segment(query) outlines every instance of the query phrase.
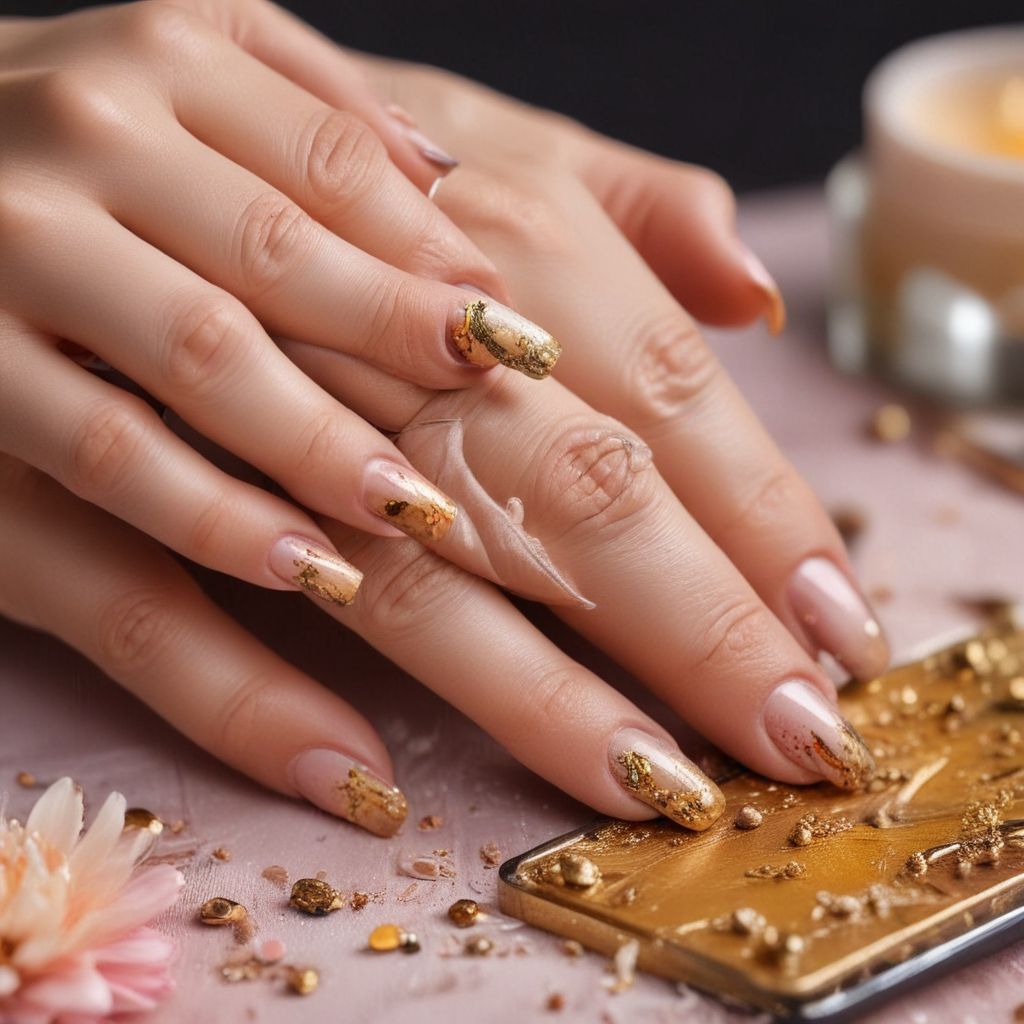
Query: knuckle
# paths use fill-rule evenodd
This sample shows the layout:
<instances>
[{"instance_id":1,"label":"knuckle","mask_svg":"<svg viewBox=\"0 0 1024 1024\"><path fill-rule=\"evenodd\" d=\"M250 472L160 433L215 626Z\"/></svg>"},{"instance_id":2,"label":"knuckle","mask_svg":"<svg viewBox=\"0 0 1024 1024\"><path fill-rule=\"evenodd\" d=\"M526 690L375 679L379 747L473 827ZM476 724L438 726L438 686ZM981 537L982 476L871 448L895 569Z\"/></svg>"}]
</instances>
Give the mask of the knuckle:
<instances>
[{"instance_id":1,"label":"knuckle","mask_svg":"<svg viewBox=\"0 0 1024 1024\"><path fill-rule=\"evenodd\" d=\"M735 209L735 195L732 189L724 177L716 172L705 167L697 165L687 165L686 172L689 178L688 187L701 194L705 203L727 209Z\"/></svg>"},{"instance_id":2,"label":"knuckle","mask_svg":"<svg viewBox=\"0 0 1024 1024\"><path fill-rule=\"evenodd\" d=\"M371 314L366 318L367 334L355 342L358 347L357 354L373 361L386 361L388 365L409 373L411 369L423 366L424 324L429 321L422 285L419 280L408 275L390 274L381 276L376 285L375 293L367 296L367 307Z\"/></svg>"},{"instance_id":3,"label":"knuckle","mask_svg":"<svg viewBox=\"0 0 1024 1024\"><path fill-rule=\"evenodd\" d=\"M628 531L636 518L648 514L656 484L656 474L652 471L651 454L646 445L620 424L609 419L600 425L576 426L560 432L539 461L540 471L537 475L542 516L561 537L582 531L587 538L595 532Z\"/></svg>"},{"instance_id":4,"label":"knuckle","mask_svg":"<svg viewBox=\"0 0 1024 1024\"><path fill-rule=\"evenodd\" d=\"M236 232L237 259L243 286L247 294L263 294L284 282L299 264L302 257L310 251L314 227L310 218L297 206L281 194L272 192L261 195L247 204L240 217Z\"/></svg>"},{"instance_id":5,"label":"knuckle","mask_svg":"<svg viewBox=\"0 0 1024 1024\"><path fill-rule=\"evenodd\" d=\"M235 504L228 496L220 493L211 498L203 508L193 523L186 539L185 553L194 561L204 564L220 560L230 539L238 536L239 518Z\"/></svg>"},{"instance_id":6,"label":"knuckle","mask_svg":"<svg viewBox=\"0 0 1024 1024\"><path fill-rule=\"evenodd\" d=\"M714 678L716 673L734 669L737 664L750 665L762 659L762 653L772 649L772 617L767 608L753 597L738 596L723 602L708 618L705 628L695 633L702 639L693 651L685 669L686 673Z\"/></svg>"},{"instance_id":7,"label":"knuckle","mask_svg":"<svg viewBox=\"0 0 1024 1024\"><path fill-rule=\"evenodd\" d=\"M81 497L108 496L128 484L135 469L144 457L147 431L146 408L141 402L136 405L123 399L107 400L91 409L73 434L70 445L66 481L70 490Z\"/></svg>"},{"instance_id":8,"label":"knuckle","mask_svg":"<svg viewBox=\"0 0 1024 1024\"><path fill-rule=\"evenodd\" d=\"M169 322L164 333L163 352L164 378L173 390L195 398L200 397L219 387L225 376L237 370L244 345L245 331L242 311L230 299L205 295L197 299L176 304L168 317Z\"/></svg>"},{"instance_id":9,"label":"knuckle","mask_svg":"<svg viewBox=\"0 0 1024 1024\"><path fill-rule=\"evenodd\" d=\"M738 503L732 513L719 523L714 532L717 539L727 538L740 531L751 534L762 533L772 527L804 498L799 479L787 464L774 466L756 480L748 497Z\"/></svg>"},{"instance_id":10,"label":"knuckle","mask_svg":"<svg viewBox=\"0 0 1024 1024\"><path fill-rule=\"evenodd\" d=\"M91 149L101 140L107 140L111 133L122 133L128 120L128 112L112 78L89 70L70 67L58 67L43 72L33 81L26 102L39 122L46 125L48 138L59 145Z\"/></svg>"},{"instance_id":11,"label":"knuckle","mask_svg":"<svg viewBox=\"0 0 1024 1024\"><path fill-rule=\"evenodd\" d=\"M446 616L452 615L457 608L459 584L467 579L460 569L415 542L391 540L382 545L384 553L367 571L356 602L354 606L368 635L393 638L436 627L435 608L444 607Z\"/></svg>"},{"instance_id":12,"label":"knuckle","mask_svg":"<svg viewBox=\"0 0 1024 1024\"><path fill-rule=\"evenodd\" d=\"M280 718L280 682L275 677L258 673L243 677L212 715L210 742L217 745L213 748L225 751L231 756L251 748L253 737L262 734Z\"/></svg>"},{"instance_id":13,"label":"knuckle","mask_svg":"<svg viewBox=\"0 0 1024 1024\"><path fill-rule=\"evenodd\" d=\"M372 193L384 174L388 158L383 145L369 126L354 115L338 111L314 114L304 140L307 181L314 197L337 213L350 205L357 197Z\"/></svg>"},{"instance_id":14,"label":"knuckle","mask_svg":"<svg viewBox=\"0 0 1024 1024\"><path fill-rule=\"evenodd\" d=\"M345 463L346 443L335 412L328 409L313 415L297 438L293 454L295 479L320 479L327 470Z\"/></svg>"},{"instance_id":15,"label":"knuckle","mask_svg":"<svg viewBox=\"0 0 1024 1024\"><path fill-rule=\"evenodd\" d=\"M589 700L589 688L577 668L571 665L543 666L532 677L533 681L519 703L523 716L520 726L524 736L549 731L553 722L577 722L587 717L581 713Z\"/></svg>"},{"instance_id":16,"label":"knuckle","mask_svg":"<svg viewBox=\"0 0 1024 1024\"><path fill-rule=\"evenodd\" d=\"M502 181L481 181L473 196L473 222L485 236L495 233L500 237L509 237L526 252L545 254L546 258L555 260L565 255L574 236L563 215L549 199L540 191Z\"/></svg>"},{"instance_id":17,"label":"knuckle","mask_svg":"<svg viewBox=\"0 0 1024 1024\"><path fill-rule=\"evenodd\" d=\"M146 0L126 5L117 11L117 41L120 47L130 52L155 53L163 57L170 53L179 54L188 46L192 46L204 36L204 22L200 17L185 8L158 0Z\"/></svg>"},{"instance_id":18,"label":"knuckle","mask_svg":"<svg viewBox=\"0 0 1024 1024\"><path fill-rule=\"evenodd\" d=\"M100 608L97 625L96 638L100 663L111 675L125 677L150 669L181 633L181 621L177 613L176 593L168 587L150 586L118 593Z\"/></svg>"},{"instance_id":19,"label":"knuckle","mask_svg":"<svg viewBox=\"0 0 1024 1024\"><path fill-rule=\"evenodd\" d=\"M631 340L624 354L631 364L627 374L627 420L643 430L679 420L702 401L716 383L720 373L719 363L694 322L689 317L674 311L665 316L644 320L626 334Z\"/></svg>"},{"instance_id":20,"label":"knuckle","mask_svg":"<svg viewBox=\"0 0 1024 1024\"><path fill-rule=\"evenodd\" d=\"M0 180L0 247L10 252L24 252L29 240L48 225L55 222L58 216L55 210L40 202L40 196L21 191L21 182L9 180L14 176L8 176Z\"/></svg>"}]
</instances>

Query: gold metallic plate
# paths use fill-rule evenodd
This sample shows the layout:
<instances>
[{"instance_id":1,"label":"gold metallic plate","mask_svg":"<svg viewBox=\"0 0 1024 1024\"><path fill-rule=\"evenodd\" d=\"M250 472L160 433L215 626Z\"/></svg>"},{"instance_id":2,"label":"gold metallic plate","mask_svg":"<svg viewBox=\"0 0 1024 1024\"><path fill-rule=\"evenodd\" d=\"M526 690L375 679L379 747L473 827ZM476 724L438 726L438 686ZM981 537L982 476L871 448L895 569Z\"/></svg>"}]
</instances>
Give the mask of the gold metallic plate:
<instances>
[{"instance_id":1,"label":"gold metallic plate","mask_svg":"<svg viewBox=\"0 0 1024 1024\"><path fill-rule=\"evenodd\" d=\"M503 865L500 896L503 911L609 954L633 938L640 943L638 967L777 1013L800 1013L801 1007L837 1005L837 995L885 975L908 977L908 965L965 948L985 934L1013 938L1024 915L1024 633L1006 624L867 683L850 685L841 695L842 711L865 737L878 760L878 772L865 791L847 794L825 783L811 787L788 786L743 772L721 782L728 809L706 833L687 832L665 821L634 823L607 821L554 841ZM762 824L746 831L737 826L737 817L747 805L761 813ZM565 881L579 876L580 856L597 868L582 877L599 879L586 888ZM746 810L745 823L758 819Z\"/></svg>"}]
</instances>

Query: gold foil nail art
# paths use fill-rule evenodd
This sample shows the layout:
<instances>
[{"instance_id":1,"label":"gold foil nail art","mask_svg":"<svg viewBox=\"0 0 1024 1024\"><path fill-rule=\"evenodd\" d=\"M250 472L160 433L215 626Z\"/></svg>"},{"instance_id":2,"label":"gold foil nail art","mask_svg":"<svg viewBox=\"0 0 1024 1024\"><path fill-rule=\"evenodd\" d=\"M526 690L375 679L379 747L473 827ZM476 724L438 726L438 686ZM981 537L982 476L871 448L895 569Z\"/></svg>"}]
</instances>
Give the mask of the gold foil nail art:
<instances>
[{"instance_id":1,"label":"gold foil nail art","mask_svg":"<svg viewBox=\"0 0 1024 1024\"><path fill-rule=\"evenodd\" d=\"M421 542L438 542L446 535L457 515L457 506L440 490L417 473L385 460L375 460L368 465L365 481L365 499L372 512L409 536Z\"/></svg>"},{"instance_id":2,"label":"gold foil nail art","mask_svg":"<svg viewBox=\"0 0 1024 1024\"><path fill-rule=\"evenodd\" d=\"M403 823L408 813L408 806L405 796L397 787L391 786L362 768L352 767L345 778L336 786L343 805L340 813L349 820L380 836L392 836Z\"/></svg>"},{"instance_id":3,"label":"gold foil nail art","mask_svg":"<svg viewBox=\"0 0 1024 1024\"><path fill-rule=\"evenodd\" d=\"M297 570L293 578L293 582L315 596L340 606L348 605L354 599L363 575L341 559L329 559L311 549L307 549L305 558L294 559L293 564Z\"/></svg>"},{"instance_id":4,"label":"gold foil nail art","mask_svg":"<svg viewBox=\"0 0 1024 1024\"><path fill-rule=\"evenodd\" d=\"M560 343L541 328L500 304L478 300L467 305L463 321L452 330L452 340L459 352L472 364L491 367L493 359L534 379L543 379L551 373L561 353Z\"/></svg>"},{"instance_id":5,"label":"gold foil nail art","mask_svg":"<svg viewBox=\"0 0 1024 1024\"><path fill-rule=\"evenodd\" d=\"M716 785L679 751L639 730L626 729L617 734L610 748L610 757L617 779L629 793L684 827L699 831L706 829L720 816L724 808L724 798Z\"/></svg>"}]
</instances>

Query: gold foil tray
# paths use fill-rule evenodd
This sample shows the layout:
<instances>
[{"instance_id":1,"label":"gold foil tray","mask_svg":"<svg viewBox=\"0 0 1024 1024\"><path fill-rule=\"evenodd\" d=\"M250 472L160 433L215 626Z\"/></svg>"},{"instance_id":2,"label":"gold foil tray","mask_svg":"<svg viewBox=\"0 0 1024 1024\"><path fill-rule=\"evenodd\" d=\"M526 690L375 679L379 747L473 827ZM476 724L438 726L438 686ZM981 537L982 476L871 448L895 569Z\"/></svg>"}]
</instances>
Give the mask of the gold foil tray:
<instances>
[{"instance_id":1,"label":"gold foil tray","mask_svg":"<svg viewBox=\"0 0 1024 1024\"><path fill-rule=\"evenodd\" d=\"M822 1020L971 947L1024 935L1024 793L1024 634L1007 623L866 683L849 685L840 696L844 712L865 737L878 760L878 774L865 791L850 794L824 783L811 787L789 786L743 771L721 782L728 808L716 824L703 834L685 831L666 821L631 823L606 820L551 842L502 865L500 901L502 911L610 954L631 939L639 942L638 967L780 1015ZM584 857L599 870L599 881L583 889L564 880L565 857ZM748 804L762 814L762 824L748 831L736 826L737 814ZM589 877L576 860L567 878Z\"/></svg>"}]
</instances>

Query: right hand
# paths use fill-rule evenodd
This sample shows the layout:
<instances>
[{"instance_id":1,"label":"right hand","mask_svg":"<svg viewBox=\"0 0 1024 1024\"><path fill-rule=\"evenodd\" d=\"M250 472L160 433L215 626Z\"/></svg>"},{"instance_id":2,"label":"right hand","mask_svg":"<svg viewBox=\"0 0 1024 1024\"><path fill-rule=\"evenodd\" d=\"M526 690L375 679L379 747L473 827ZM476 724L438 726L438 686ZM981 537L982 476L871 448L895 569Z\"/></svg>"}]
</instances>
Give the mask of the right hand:
<instances>
[{"instance_id":1,"label":"right hand","mask_svg":"<svg viewBox=\"0 0 1024 1024\"><path fill-rule=\"evenodd\" d=\"M502 299L507 289L491 263L427 199L423 190L452 163L384 109L345 57L334 66L330 102L303 87L301 55L314 33L262 0L181 0L92 9L58 18L0 21L0 435L1 448L194 561L262 586L294 590L307 562L314 562L321 587L346 600L359 583L359 572L342 561L312 517L295 505L226 474L165 426L148 402L88 372L74 356L94 354L212 441L268 476L305 507L374 534L438 540L456 512L450 500L417 473L389 440L310 380L273 344L271 332L352 354L403 379L435 389L460 389L491 370L469 364L450 343L478 290ZM407 500L414 507L403 517L388 511Z\"/></svg>"}]
</instances>

